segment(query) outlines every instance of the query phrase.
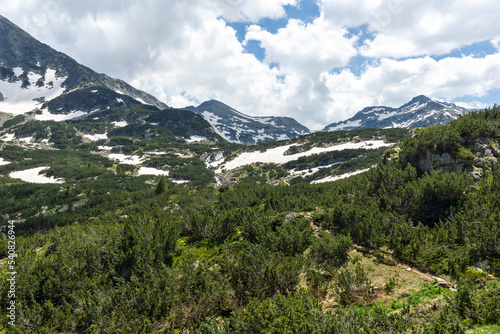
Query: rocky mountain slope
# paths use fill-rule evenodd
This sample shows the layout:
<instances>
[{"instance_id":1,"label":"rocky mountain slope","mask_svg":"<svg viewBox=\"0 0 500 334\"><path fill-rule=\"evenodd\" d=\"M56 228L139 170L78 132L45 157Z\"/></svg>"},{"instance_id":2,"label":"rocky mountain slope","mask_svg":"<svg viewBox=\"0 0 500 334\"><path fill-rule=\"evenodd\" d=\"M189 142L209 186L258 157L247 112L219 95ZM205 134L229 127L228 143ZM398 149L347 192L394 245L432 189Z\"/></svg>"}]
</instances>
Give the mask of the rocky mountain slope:
<instances>
[{"instance_id":1,"label":"rocky mountain slope","mask_svg":"<svg viewBox=\"0 0 500 334\"><path fill-rule=\"evenodd\" d=\"M327 131L346 130L364 128L414 128L426 126L432 126L445 124L468 112L468 110L451 103L436 101L432 100L425 96L421 95L414 98L409 102L398 108L382 106L366 107L351 118L341 122L333 123L325 127L322 131Z\"/></svg>"},{"instance_id":2,"label":"rocky mountain slope","mask_svg":"<svg viewBox=\"0 0 500 334\"><path fill-rule=\"evenodd\" d=\"M219 138L207 122L200 116L188 111L172 109L149 94L133 87L122 80L112 78L104 74L100 74L78 63L68 56L38 41L4 17L0 16L0 125L0 138L9 138L22 141L31 138L27 143L38 144L42 141L60 148L75 144L85 135L112 140L112 136L127 136L142 139L154 139L166 142L172 142L180 138L189 139L193 136L201 136L207 139ZM43 123L48 121L63 122L72 122L69 126L63 124L57 125Z\"/></svg>"},{"instance_id":3,"label":"rocky mountain slope","mask_svg":"<svg viewBox=\"0 0 500 334\"><path fill-rule=\"evenodd\" d=\"M100 74L78 63L68 56L53 49L49 46L40 42L21 29L4 17L0 15L0 111L9 113L20 114L31 111L37 108L42 109L46 107L51 114L66 114L73 110L88 112L95 110L95 106L91 105L85 106L81 105L75 106L68 105L68 109L56 109L44 103L60 96L68 95L80 90L93 87L109 89L117 94L130 96L138 102L155 106L160 109L164 109L168 107L151 95L135 88L121 80L112 78L104 74ZM88 95L92 94L92 90L88 90Z\"/></svg>"},{"instance_id":4,"label":"rocky mountain slope","mask_svg":"<svg viewBox=\"0 0 500 334\"><path fill-rule=\"evenodd\" d=\"M292 118L286 117L255 117L246 115L216 100L209 100L196 107L191 106L184 109L192 111L201 115L211 124L219 135L228 141L236 143L244 143L255 144L272 141L289 139L311 132L305 127Z\"/></svg>"}]
</instances>

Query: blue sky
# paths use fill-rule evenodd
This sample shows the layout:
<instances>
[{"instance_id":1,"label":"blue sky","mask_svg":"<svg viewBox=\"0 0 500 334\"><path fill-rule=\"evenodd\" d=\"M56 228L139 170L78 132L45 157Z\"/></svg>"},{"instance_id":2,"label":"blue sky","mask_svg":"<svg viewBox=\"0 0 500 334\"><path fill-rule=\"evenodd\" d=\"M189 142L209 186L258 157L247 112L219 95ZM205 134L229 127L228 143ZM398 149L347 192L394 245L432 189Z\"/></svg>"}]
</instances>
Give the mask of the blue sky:
<instances>
[{"instance_id":1,"label":"blue sky","mask_svg":"<svg viewBox=\"0 0 500 334\"><path fill-rule=\"evenodd\" d=\"M86 66L124 80L175 107L198 104L208 99L215 98L248 115L290 116L312 129L320 129L330 123L348 118L366 106L375 105L400 106L419 94L473 108L487 107L500 100L500 2L485 0L430 0L426 1L408 0L154 0L133 1L89 0L82 3L64 0L36 0L18 1L0 0L0 13L43 42L69 55Z\"/></svg>"}]
</instances>

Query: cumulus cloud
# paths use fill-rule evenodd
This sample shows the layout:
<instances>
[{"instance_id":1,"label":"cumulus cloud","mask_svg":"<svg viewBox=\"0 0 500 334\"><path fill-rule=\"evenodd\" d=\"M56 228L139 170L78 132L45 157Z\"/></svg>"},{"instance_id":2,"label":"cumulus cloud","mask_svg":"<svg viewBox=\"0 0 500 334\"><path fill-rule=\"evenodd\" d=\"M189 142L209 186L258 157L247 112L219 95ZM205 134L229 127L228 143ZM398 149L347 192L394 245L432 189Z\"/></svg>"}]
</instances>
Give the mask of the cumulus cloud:
<instances>
[{"instance_id":1,"label":"cumulus cloud","mask_svg":"<svg viewBox=\"0 0 500 334\"><path fill-rule=\"evenodd\" d=\"M500 52L480 58L468 56L441 59L429 56L446 54L452 50L480 41L490 41L499 50L500 22L496 17L500 9L500 2L492 0L456 0L445 2L438 0L318 0L320 15L307 23L287 17L286 6L300 7L303 0L145 0L140 2L132 0L115 1L109 0L72 1L66 0L30 0L18 1L0 0L2 14L37 38L97 71L122 79L154 95L171 106L180 107L214 98L250 115L276 115L289 116L314 129L318 129L331 122L347 118L367 105L382 105L399 106L416 95L425 94L430 97L451 100L464 96L481 97L499 87ZM262 62L244 49L249 43L257 41L264 50L265 56ZM263 23L262 18L285 19L286 24L276 31L268 29ZM235 30L228 25L229 21L237 21L248 26L243 41L239 40ZM360 27L369 31L368 36L350 34L351 28ZM349 68L354 61L366 61L355 74ZM479 105L469 99L464 103Z\"/></svg>"},{"instance_id":2,"label":"cumulus cloud","mask_svg":"<svg viewBox=\"0 0 500 334\"><path fill-rule=\"evenodd\" d=\"M221 11L221 15L229 21L243 21L256 22L263 18L267 18L276 19L284 17L286 13L283 6L287 5L294 6L298 4L299 0L218 0L218 4Z\"/></svg>"},{"instance_id":3,"label":"cumulus cloud","mask_svg":"<svg viewBox=\"0 0 500 334\"><path fill-rule=\"evenodd\" d=\"M335 103L330 106L326 119L334 121L341 115L345 118L366 106L386 105L391 106L399 106L407 102L416 95L423 94L431 98L448 100L467 95L479 97L500 86L500 53L481 58L475 58L470 56L461 58L447 58L437 61L429 57L410 59L399 61L391 59L383 59L378 66L369 67L359 78L348 71L337 74L327 75L327 85L332 95L337 97ZM468 102L467 105L484 106L480 103ZM461 104L466 106L466 101Z\"/></svg>"},{"instance_id":4,"label":"cumulus cloud","mask_svg":"<svg viewBox=\"0 0 500 334\"><path fill-rule=\"evenodd\" d=\"M363 55L370 57L406 57L441 54L445 54L456 48L471 44L475 42L493 39L500 37L500 22L497 18L497 14L500 9L500 2L491 0L480 1L472 0L455 0L451 1L431 0L423 2L416 0L321 0L326 19L336 23L340 26L353 26L367 24L376 35L372 41L368 41L362 48Z\"/></svg>"}]
</instances>

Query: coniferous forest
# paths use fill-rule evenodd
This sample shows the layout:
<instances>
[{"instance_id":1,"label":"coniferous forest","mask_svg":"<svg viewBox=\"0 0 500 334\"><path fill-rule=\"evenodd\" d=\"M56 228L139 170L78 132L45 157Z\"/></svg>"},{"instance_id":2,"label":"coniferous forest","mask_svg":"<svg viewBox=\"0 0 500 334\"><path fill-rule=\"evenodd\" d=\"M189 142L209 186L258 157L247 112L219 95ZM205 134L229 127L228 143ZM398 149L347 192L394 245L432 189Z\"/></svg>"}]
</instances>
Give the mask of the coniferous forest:
<instances>
[{"instance_id":1,"label":"coniferous forest","mask_svg":"<svg viewBox=\"0 0 500 334\"><path fill-rule=\"evenodd\" d=\"M65 164L53 164L47 175L72 175L71 181L64 184L37 185L1 178L0 194L3 231L0 235L0 282L1 325L7 333L452 333L500 331L500 169L497 157L486 159L500 144L500 108L495 107L479 112L472 112L447 125L413 130L396 147L387 149L370 171L339 181L315 185L296 180L289 185L244 182L221 186L210 185L213 175L200 173L195 167L203 163L194 159L192 164L179 166L177 173L197 181L181 187L162 177L132 177L128 166L111 164L104 157L73 150L51 151L54 161L65 158ZM6 284L8 260L16 261L16 327L7 327L10 285ZM36 155L25 161L19 148L5 145L1 153L5 159L22 164L34 163ZM451 163L445 168L428 168L427 156L446 156ZM17 258L9 259L9 237L14 232ZM2 174L8 174L10 166L0 166Z\"/></svg>"}]
</instances>

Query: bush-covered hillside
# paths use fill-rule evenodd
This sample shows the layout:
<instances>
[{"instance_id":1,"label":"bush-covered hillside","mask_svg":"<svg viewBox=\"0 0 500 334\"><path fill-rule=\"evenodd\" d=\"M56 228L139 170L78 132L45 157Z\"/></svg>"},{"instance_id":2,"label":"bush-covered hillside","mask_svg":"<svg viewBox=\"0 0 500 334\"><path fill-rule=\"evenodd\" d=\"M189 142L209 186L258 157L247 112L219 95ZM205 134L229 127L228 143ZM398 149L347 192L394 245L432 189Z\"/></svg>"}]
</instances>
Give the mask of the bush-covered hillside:
<instances>
[{"instance_id":1,"label":"bush-covered hillside","mask_svg":"<svg viewBox=\"0 0 500 334\"><path fill-rule=\"evenodd\" d=\"M0 285L1 325L12 333L425 333L464 333L468 330L500 329L500 175L499 163L492 158L499 141L500 109L495 107L482 112L472 113L446 126L417 130L412 138L404 139L387 161L366 173L341 181L316 185L305 183L276 186L249 184L217 187L193 184L188 187L177 187L161 178L150 177L150 184L136 182L124 171L108 172L107 160L92 159L93 173L78 176L71 187L29 185L1 178L0 199L9 205L2 209L4 224L16 219L16 328L7 325L8 284ZM456 168L451 173L438 170L424 171L418 165L421 155L428 150L431 157L447 153L454 159L473 160L472 168L481 168L481 173L472 175L466 168ZM66 203L73 203L84 197L87 203L74 210L51 210ZM0 256L8 255L6 235L1 234ZM6 266L0 272L2 283L8 278ZM182 173L193 173L186 164ZM9 165L1 167L4 174Z\"/></svg>"}]
</instances>

